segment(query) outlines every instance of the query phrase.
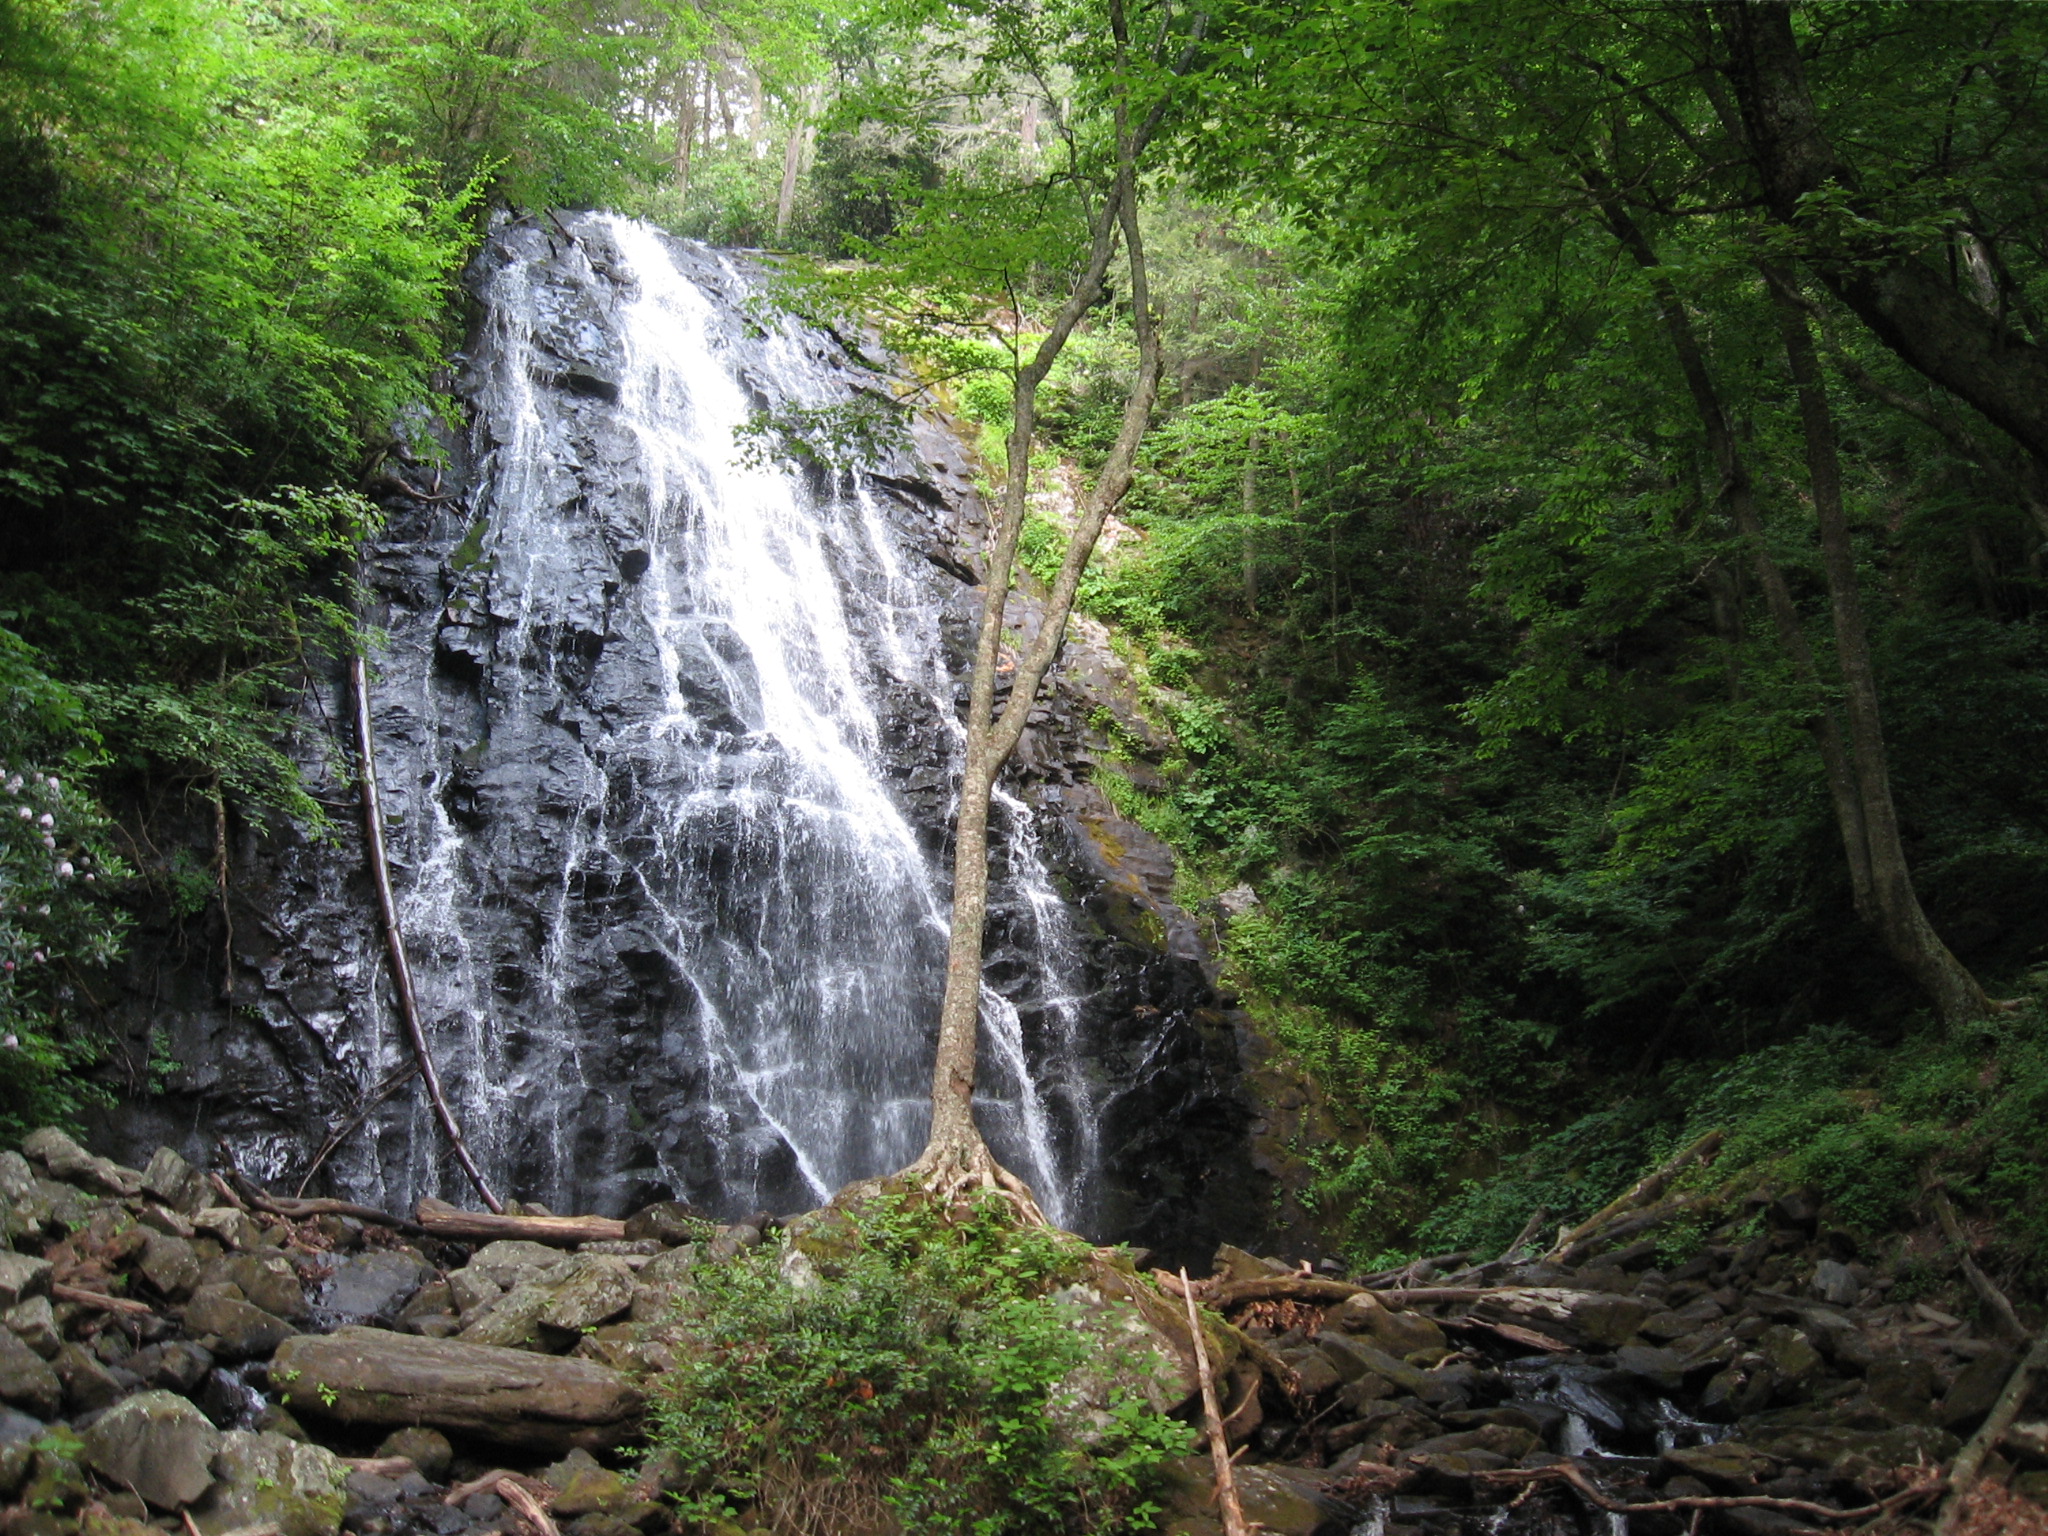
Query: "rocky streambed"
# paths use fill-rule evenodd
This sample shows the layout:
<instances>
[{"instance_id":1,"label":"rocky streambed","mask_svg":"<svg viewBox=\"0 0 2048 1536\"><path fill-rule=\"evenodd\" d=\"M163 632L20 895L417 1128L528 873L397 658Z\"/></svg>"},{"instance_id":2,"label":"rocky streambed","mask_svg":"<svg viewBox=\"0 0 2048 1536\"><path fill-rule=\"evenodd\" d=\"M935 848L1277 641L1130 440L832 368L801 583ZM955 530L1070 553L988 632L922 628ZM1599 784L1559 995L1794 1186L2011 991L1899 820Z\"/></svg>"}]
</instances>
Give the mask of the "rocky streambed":
<instances>
[{"instance_id":1,"label":"rocky streambed","mask_svg":"<svg viewBox=\"0 0 2048 1536\"><path fill-rule=\"evenodd\" d=\"M713 1224L672 1203L619 1222L557 1220L529 1206L510 1226L546 1235L460 1242L330 1201L293 1201L194 1168L169 1148L127 1169L47 1129L0 1156L0 1205L13 1250L0 1253L0 1536L320 1536L497 1531L535 1536L649 1536L676 1529L669 1477L638 1439L651 1381L691 1346L683 1302L695 1271L768 1241L788 1244L783 1273L801 1278L809 1222ZM1808 1200L1754 1201L1684 1262L1666 1262L1654 1241L1574 1243L1567 1263L1525 1258L1471 1264L1458 1254L1349 1280L1225 1247L1193 1295L1224 1320L1211 1337L1224 1424L1247 1517L1286 1536L1418 1536L1425 1532L1781 1533L1929 1516L1944 1466L1990 1413L2019 1361L2018 1340L1991 1336L1857 1260ZM1155 1271L1161 1296L1120 1260L1098 1265L1124 1299L1089 1292L1076 1326L1110 1330L1118 1357L1151 1351L1191 1425L1201 1418L1176 1277ZM2048 1486L2048 1427L2036 1401L2002 1437L1974 1532L2030 1530ZM1208 1456L1180 1461L1163 1529L1184 1536L1221 1532Z\"/></svg>"}]
</instances>

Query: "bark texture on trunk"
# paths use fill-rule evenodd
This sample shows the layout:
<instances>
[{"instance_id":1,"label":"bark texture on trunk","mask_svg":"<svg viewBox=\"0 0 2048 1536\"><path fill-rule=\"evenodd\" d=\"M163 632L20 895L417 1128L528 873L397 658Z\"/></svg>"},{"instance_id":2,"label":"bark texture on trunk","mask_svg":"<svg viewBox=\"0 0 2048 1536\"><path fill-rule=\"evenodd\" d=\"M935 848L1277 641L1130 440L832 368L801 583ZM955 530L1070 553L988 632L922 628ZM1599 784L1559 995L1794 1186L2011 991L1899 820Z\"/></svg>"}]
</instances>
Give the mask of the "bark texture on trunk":
<instances>
[{"instance_id":1,"label":"bark texture on trunk","mask_svg":"<svg viewBox=\"0 0 2048 1536\"><path fill-rule=\"evenodd\" d=\"M1830 601L1838 663L1843 679L1851 759L1860 800L1875 921L1891 953L1933 999L1942 1019L1952 1024L1986 1016L1993 1008L1974 976L1955 958L1925 916L1906 861L1889 774L1875 674L1861 601L1854 552L1843 503L1835 428L1818 359L1804 309L1793 299L1790 279L1782 273L1767 273L1776 301L1791 374L1797 392L1806 459Z\"/></svg>"},{"instance_id":2,"label":"bark texture on trunk","mask_svg":"<svg viewBox=\"0 0 2048 1536\"><path fill-rule=\"evenodd\" d=\"M1906 249L1896 238L1815 209L1812 196L1835 186L1854 203L1858 187L1853 167L1841 158L1821 126L1792 25L1790 0L1718 0L1728 52L1726 71L1739 105L1748 150L1772 217L1801 233L1800 260L1903 361L1973 406L2015 439L2038 461L2048 464L2048 352L1949 282L1944 274Z\"/></svg>"}]
</instances>

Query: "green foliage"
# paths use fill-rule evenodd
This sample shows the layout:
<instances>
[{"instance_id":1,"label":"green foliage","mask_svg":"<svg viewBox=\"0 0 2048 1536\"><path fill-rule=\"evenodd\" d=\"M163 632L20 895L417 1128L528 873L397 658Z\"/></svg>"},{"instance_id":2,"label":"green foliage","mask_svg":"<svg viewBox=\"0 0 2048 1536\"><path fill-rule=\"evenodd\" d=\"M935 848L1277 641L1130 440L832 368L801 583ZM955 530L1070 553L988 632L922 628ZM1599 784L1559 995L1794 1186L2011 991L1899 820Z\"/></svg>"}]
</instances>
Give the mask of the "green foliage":
<instances>
[{"instance_id":1,"label":"green foliage","mask_svg":"<svg viewBox=\"0 0 2048 1536\"><path fill-rule=\"evenodd\" d=\"M885 1509L910 1533L1094 1532L1144 1528L1159 1466L1186 1448L1186 1431L1131 1395L1111 1401L1106 1421L1086 1424L1060 1407L1062 1382L1089 1362L1092 1347L1067 1316L1056 1289L1081 1275L1086 1250L1062 1234L1016 1227L1000 1201L986 1200L963 1215L935 1212L927 1202L884 1196L834 1216L827 1247L839 1254L793 1285L784 1275L795 1258L777 1242L692 1272L691 1352L657 1388L653 1443L673 1457L688 1485L682 1504L688 1516L713 1521L751 1503L774 1531L867 1527Z\"/></svg>"},{"instance_id":2,"label":"green foliage","mask_svg":"<svg viewBox=\"0 0 2048 1536\"><path fill-rule=\"evenodd\" d=\"M14 635L0 628L0 1135L20 1135L40 1124L71 1121L93 1094L75 1075L97 1055L90 1031L80 1017L80 989L89 975L115 958L126 922L113 897L128 872L110 846L110 828L101 809L81 787L78 776L94 762L94 745L80 700L44 673L35 654Z\"/></svg>"}]
</instances>

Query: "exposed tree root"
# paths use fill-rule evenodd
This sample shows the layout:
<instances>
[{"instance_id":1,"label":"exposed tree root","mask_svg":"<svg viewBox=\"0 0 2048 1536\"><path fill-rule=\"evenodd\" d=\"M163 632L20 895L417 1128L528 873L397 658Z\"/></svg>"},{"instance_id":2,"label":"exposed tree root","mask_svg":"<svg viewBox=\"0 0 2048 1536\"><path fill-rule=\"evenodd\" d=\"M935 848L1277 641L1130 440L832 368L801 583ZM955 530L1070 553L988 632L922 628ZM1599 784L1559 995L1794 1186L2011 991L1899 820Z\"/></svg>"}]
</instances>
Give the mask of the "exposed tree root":
<instances>
[{"instance_id":1,"label":"exposed tree root","mask_svg":"<svg viewBox=\"0 0 2048 1536\"><path fill-rule=\"evenodd\" d=\"M944 1206L985 1193L998 1194L1012 1206L1020 1225L1043 1227L1050 1226L1028 1185L997 1162L977 1133L964 1138L933 1139L922 1154L897 1176Z\"/></svg>"}]
</instances>

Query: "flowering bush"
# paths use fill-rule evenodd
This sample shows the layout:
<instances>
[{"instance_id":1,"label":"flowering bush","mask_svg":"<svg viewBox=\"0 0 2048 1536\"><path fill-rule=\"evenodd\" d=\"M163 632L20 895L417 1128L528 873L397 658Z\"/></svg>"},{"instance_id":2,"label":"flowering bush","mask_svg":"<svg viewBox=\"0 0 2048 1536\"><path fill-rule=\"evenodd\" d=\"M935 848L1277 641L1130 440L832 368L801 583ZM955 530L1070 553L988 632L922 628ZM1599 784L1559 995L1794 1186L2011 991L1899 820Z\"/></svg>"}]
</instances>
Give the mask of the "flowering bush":
<instances>
[{"instance_id":1,"label":"flowering bush","mask_svg":"<svg viewBox=\"0 0 2048 1536\"><path fill-rule=\"evenodd\" d=\"M90 758L93 740L71 695L40 672L31 649L0 629L0 860L0 1135L9 1135L49 1119L64 1119L96 1094L77 1074L98 1054L80 1005L89 1003L84 974L115 959L125 924L109 888L128 873L106 846L108 823L94 800L71 775Z\"/></svg>"}]
</instances>

